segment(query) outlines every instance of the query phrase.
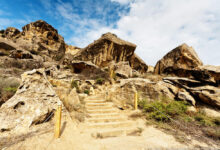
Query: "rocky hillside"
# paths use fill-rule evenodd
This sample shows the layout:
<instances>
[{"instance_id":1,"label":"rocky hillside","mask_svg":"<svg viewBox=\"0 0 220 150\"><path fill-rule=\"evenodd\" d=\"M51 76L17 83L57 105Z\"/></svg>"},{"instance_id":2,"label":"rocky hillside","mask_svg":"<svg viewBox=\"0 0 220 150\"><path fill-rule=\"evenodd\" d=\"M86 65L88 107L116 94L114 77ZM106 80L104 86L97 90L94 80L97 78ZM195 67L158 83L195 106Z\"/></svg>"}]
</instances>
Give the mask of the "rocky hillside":
<instances>
[{"instance_id":1,"label":"rocky hillside","mask_svg":"<svg viewBox=\"0 0 220 150\"><path fill-rule=\"evenodd\" d=\"M123 40L111 33L104 34L98 39L84 48L80 48L66 44L63 37L59 35L57 30L44 21L41 20L31 23L22 27L22 31L12 27L0 31L0 82L0 123L0 148L6 146L10 146L9 139L13 139L14 143L22 141L21 135L27 135L38 132L45 126L53 126L54 113L58 103L63 103L63 107L64 117L70 117L75 125L82 126L89 120L91 120L92 114L102 111L111 115L110 108L118 111L117 115L124 114L133 110L134 106L134 93L138 92L138 104L141 114L137 115L146 121L153 120L157 122L161 122L173 127L171 119L183 123L199 131L200 136L205 137L206 144L219 146L220 132L220 66L203 65L195 50L187 45L183 44L172 50L161 59L157 63L155 67L149 66L135 53L136 45L127 41ZM123 124L116 119L111 117L111 121L101 118L101 124L95 124L92 126L102 126L119 127ZM118 130L107 134L104 129L95 137L98 138L102 135L119 135L124 132L120 127ZM174 131L180 130L188 137L198 140L193 130L183 130L174 128ZM86 106L88 101L92 103L92 109L97 109L97 104L101 110L87 110ZM97 97L103 100L92 102L88 98ZM98 121L100 123L99 114L95 114ZM106 104L111 102L111 106ZM155 108L160 111L155 112Z\"/></svg>"}]
</instances>

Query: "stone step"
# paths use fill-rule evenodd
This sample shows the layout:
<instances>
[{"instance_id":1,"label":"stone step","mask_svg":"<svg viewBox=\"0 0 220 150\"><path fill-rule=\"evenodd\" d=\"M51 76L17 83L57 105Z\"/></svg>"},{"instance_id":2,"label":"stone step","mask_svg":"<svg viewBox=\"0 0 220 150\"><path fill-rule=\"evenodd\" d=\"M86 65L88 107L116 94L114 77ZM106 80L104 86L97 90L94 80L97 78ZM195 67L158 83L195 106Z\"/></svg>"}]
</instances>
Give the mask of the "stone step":
<instances>
[{"instance_id":1,"label":"stone step","mask_svg":"<svg viewBox=\"0 0 220 150\"><path fill-rule=\"evenodd\" d=\"M87 110L87 112L91 114L91 113L96 114L103 113L107 114L105 113L110 113L117 112L117 110L115 109L109 108L111 109L101 109L91 110Z\"/></svg>"},{"instance_id":2,"label":"stone step","mask_svg":"<svg viewBox=\"0 0 220 150\"><path fill-rule=\"evenodd\" d=\"M132 122L128 121L124 121L120 122L115 122L101 123L91 123L87 126L90 128L111 128L124 127L128 127L132 126Z\"/></svg>"},{"instance_id":3,"label":"stone step","mask_svg":"<svg viewBox=\"0 0 220 150\"><path fill-rule=\"evenodd\" d=\"M106 113L102 114L104 113L100 113L88 114L91 118L101 118L114 117L120 117L120 114L115 112L111 113L104 114Z\"/></svg>"},{"instance_id":4,"label":"stone step","mask_svg":"<svg viewBox=\"0 0 220 150\"><path fill-rule=\"evenodd\" d=\"M113 107L110 105L105 105L103 106L86 106L84 107L88 110L94 110L107 109L111 109Z\"/></svg>"},{"instance_id":5,"label":"stone step","mask_svg":"<svg viewBox=\"0 0 220 150\"><path fill-rule=\"evenodd\" d=\"M87 121L90 122L97 123L112 122L125 121L128 119L124 117L125 118L119 117L107 117L105 118L88 118Z\"/></svg>"},{"instance_id":6,"label":"stone step","mask_svg":"<svg viewBox=\"0 0 220 150\"><path fill-rule=\"evenodd\" d=\"M104 106L112 106L112 103L107 102L105 103L86 103L85 106L101 106L99 107Z\"/></svg>"},{"instance_id":7,"label":"stone step","mask_svg":"<svg viewBox=\"0 0 220 150\"><path fill-rule=\"evenodd\" d=\"M98 132L91 133L91 136L95 138L105 138L110 137L123 136L130 135L134 133L135 134L136 132L140 132L140 129L134 127L132 128L121 128L102 130L96 131Z\"/></svg>"},{"instance_id":8,"label":"stone step","mask_svg":"<svg viewBox=\"0 0 220 150\"><path fill-rule=\"evenodd\" d=\"M88 103L86 104L91 103L103 103L107 101L103 100L85 100L85 103Z\"/></svg>"}]
</instances>

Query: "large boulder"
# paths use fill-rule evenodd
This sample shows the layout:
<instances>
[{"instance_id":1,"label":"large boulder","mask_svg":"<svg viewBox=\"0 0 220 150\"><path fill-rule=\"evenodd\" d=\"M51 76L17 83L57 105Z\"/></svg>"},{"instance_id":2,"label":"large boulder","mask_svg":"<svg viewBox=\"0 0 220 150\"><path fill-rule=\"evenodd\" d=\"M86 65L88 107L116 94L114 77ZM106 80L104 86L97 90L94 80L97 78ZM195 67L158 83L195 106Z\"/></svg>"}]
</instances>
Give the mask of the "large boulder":
<instances>
[{"instance_id":1,"label":"large boulder","mask_svg":"<svg viewBox=\"0 0 220 150\"><path fill-rule=\"evenodd\" d=\"M182 44L165 55L162 59L158 61L155 67L155 73L158 74L171 74L184 77L187 76L188 76L185 71L186 70L191 70L200 66L203 65L202 61L201 61L196 53L193 48L185 44Z\"/></svg>"},{"instance_id":2,"label":"large boulder","mask_svg":"<svg viewBox=\"0 0 220 150\"><path fill-rule=\"evenodd\" d=\"M110 68L112 68L115 74L123 78L128 78L132 77L132 69L129 64L129 62L120 62L118 63L112 63Z\"/></svg>"},{"instance_id":3,"label":"large boulder","mask_svg":"<svg viewBox=\"0 0 220 150\"><path fill-rule=\"evenodd\" d=\"M28 131L28 129L32 126L46 122L50 120L53 113L57 107L58 103L62 103L61 102L51 87L46 77L43 68L38 70L34 70L26 72L22 75L22 82L15 95L1 106L0 111L0 132L9 131L16 131L16 133L24 131Z\"/></svg>"},{"instance_id":4,"label":"large boulder","mask_svg":"<svg viewBox=\"0 0 220 150\"><path fill-rule=\"evenodd\" d=\"M116 63L123 61L128 61L130 66L135 69L145 72L147 69L147 65L138 57L134 54L135 48L136 50L136 45L132 43L123 40L119 38L114 34L110 33L106 33L101 36L102 37L95 41L94 42L78 52L73 59L85 61L90 61L94 64L100 67L107 67L113 60L115 64Z\"/></svg>"}]
</instances>

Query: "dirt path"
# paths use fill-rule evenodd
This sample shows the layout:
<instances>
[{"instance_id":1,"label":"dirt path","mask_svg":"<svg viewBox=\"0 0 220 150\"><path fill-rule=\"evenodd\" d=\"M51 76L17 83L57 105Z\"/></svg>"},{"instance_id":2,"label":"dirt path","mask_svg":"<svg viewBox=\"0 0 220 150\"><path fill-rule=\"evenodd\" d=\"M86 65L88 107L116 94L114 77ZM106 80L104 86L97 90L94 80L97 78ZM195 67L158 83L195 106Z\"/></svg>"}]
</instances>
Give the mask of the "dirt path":
<instances>
[{"instance_id":1,"label":"dirt path","mask_svg":"<svg viewBox=\"0 0 220 150\"><path fill-rule=\"evenodd\" d=\"M86 100L86 105L87 111L90 117L87 118L85 122L77 125L71 119L68 115L63 117L62 122L62 133L60 139L53 139L53 128L52 124L50 132L28 138L21 142L4 149L5 150L59 150L125 150L137 150L160 149L169 149L174 148L176 149L191 148L195 145L206 146L205 144L194 141L193 140L192 145L187 146L176 141L174 137L163 132L157 129L152 126L145 126L145 121L141 119L135 120L129 120L127 114L123 114L116 110L110 103L106 103L101 99L95 99L92 97ZM139 134L136 127L143 132ZM113 116L110 114L114 114Z\"/></svg>"}]
</instances>

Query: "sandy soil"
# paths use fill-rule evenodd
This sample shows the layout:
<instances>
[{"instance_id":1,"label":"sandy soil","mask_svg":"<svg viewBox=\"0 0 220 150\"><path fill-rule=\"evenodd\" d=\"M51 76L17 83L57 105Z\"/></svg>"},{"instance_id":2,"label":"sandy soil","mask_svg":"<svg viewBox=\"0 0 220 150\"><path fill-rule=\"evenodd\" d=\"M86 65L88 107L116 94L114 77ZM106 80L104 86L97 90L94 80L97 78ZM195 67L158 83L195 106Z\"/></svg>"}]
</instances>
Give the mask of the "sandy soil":
<instances>
[{"instance_id":1,"label":"sandy soil","mask_svg":"<svg viewBox=\"0 0 220 150\"><path fill-rule=\"evenodd\" d=\"M85 132L86 124L81 123L77 125L68 116L63 118L62 125L62 133L60 139L54 139L53 127L50 123L50 130L47 132L41 133L38 135L26 138L25 140L12 145L8 147L3 148L3 150L117 150L137 150L160 149L188 149L192 148L196 145L207 147L207 145L203 143L196 141L192 141L192 145L186 145L182 143L177 142L174 137L163 132L157 129L152 126L145 126L143 120L136 120L138 125L142 124L143 131L141 136L129 136L113 137L102 139L96 139L91 137L90 133Z\"/></svg>"}]
</instances>

